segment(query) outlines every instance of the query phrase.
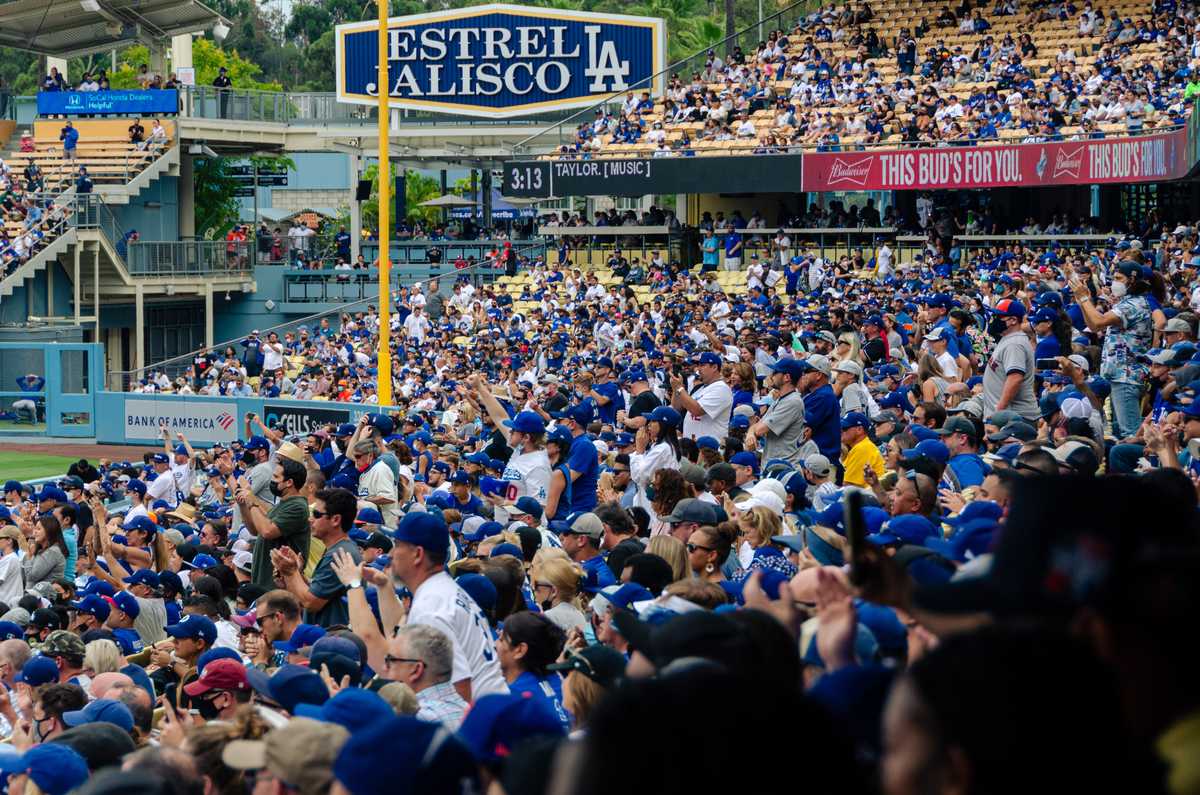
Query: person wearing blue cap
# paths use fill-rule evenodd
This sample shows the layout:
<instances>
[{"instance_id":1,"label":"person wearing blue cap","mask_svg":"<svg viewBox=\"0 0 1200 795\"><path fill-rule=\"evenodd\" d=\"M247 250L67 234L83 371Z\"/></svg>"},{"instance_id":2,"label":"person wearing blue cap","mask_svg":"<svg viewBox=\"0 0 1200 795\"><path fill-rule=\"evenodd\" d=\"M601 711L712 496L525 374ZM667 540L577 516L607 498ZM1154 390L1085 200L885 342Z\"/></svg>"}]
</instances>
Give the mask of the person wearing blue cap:
<instances>
[{"instance_id":1,"label":"person wearing blue cap","mask_svg":"<svg viewBox=\"0 0 1200 795\"><path fill-rule=\"evenodd\" d=\"M87 762L78 752L64 744L45 742L31 747L22 754L0 754L0 771L7 779L7 793L22 793L32 791L25 785L30 782L37 787L38 791L47 795L64 795L84 785L90 774Z\"/></svg>"},{"instance_id":2,"label":"person wearing blue cap","mask_svg":"<svg viewBox=\"0 0 1200 795\"><path fill-rule=\"evenodd\" d=\"M633 503L647 510L652 510L650 501L646 496L646 490L659 470L679 470L681 457L678 434L682 419L678 411L669 406L659 406L646 416L647 422L637 432L635 439L635 452L629 456L630 477L638 486Z\"/></svg>"},{"instance_id":3,"label":"person wearing blue cap","mask_svg":"<svg viewBox=\"0 0 1200 795\"><path fill-rule=\"evenodd\" d=\"M482 501L472 493L472 477L464 470L458 470L450 477L450 492L452 499L450 507L459 511L463 516L476 515L483 515L484 505Z\"/></svg>"},{"instance_id":4,"label":"person wearing blue cap","mask_svg":"<svg viewBox=\"0 0 1200 795\"><path fill-rule=\"evenodd\" d=\"M860 412L849 412L841 419L842 443L848 449L841 463L844 471L843 483L868 488L869 482L866 470L870 470L873 475L872 481L883 477L885 470L884 462L878 448L869 436L872 425L868 417Z\"/></svg>"},{"instance_id":5,"label":"person wearing blue cap","mask_svg":"<svg viewBox=\"0 0 1200 795\"><path fill-rule=\"evenodd\" d=\"M693 439L702 436L711 436L723 442L728 435L730 418L733 406L733 393L731 388L722 378L722 360L720 355L713 351L703 351L696 360L696 376L690 387L677 374L672 373L670 378L671 406L683 416L682 436Z\"/></svg>"},{"instance_id":6,"label":"person wearing blue cap","mask_svg":"<svg viewBox=\"0 0 1200 795\"><path fill-rule=\"evenodd\" d=\"M408 616L408 624L426 624L442 631L453 641L453 685L467 702L488 693L505 693L507 689L496 656L495 645L486 616L466 592L456 584L445 569L451 545L449 529L440 515L411 511L398 523L391 558L392 573L414 594ZM370 661L378 662L387 643L378 629L362 586L361 570L348 555L338 554L333 563L334 572L348 589L351 624L367 644ZM380 601L396 599L390 588L378 590Z\"/></svg>"},{"instance_id":7,"label":"person wearing blue cap","mask_svg":"<svg viewBox=\"0 0 1200 795\"><path fill-rule=\"evenodd\" d=\"M982 398L985 418L997 411L1011 410L1035 425L1040 413L1035 393L1036 362L1035 349L1023 329L1025 306L1015 299L1007 298L997 302L991 311L1003 324L1002 334L984 369Z\"/></svg>"},{"instance_id":8,"label":"person wearing blue cap","mask_svg":"<svg viewBox=\"0 0 1200 795\"><path fill-rule=\"evenodd\" d=\"M203 653L212 648L217 639L217 627L210 618L198 614L189 614L182 617L179 623L167 626L164 632L175 641L173 648L154 648L150 653L151 661L164 671L166 685L175 689L179 703L183 703L187 697L182 692L184 687L198 676L197 663Z\"/></svg>"},{"instance_id":9,"label":"person wearing blue cap","mask_svg":"<svg viewBox=\"0 0 1200 795\"><path fill-rule=\"evenodd\" d=\"M662 404L661 400L649 386L647 373L643 367L636 365L622 373L621 384L627 384L631 399L625 412L622 423L627 430L633 432L645 425L647 415Z\"/></svg>"},{"instance_id":10,"label":"person wearing blue cap","mask_svg":"<svg viewBox=\"0 0 1200 795\"><path fill-rule=\"evenodd\" d=\"M178 490L175 479L171 473L169 452L158 452L151 455L151 464L155 477L147 486L147 497L152 503L162 499L167 503L169 508L173 508L181 502L183 496ZM162 429L162 433L166 433L166 429Z\"/></svg>"},{"instance_id":11,"label":"person wearing blue cap","mask_svg":"<svg viewBox=\"0 0 1200 795\"><path fill-rule=\"evenodd\" d=\"M474 374L468 381L499 432L512 448L512 453L503 471L503 479L512 484L506 495L488 497L498 507L506 503L511 503L523 496L530 496L545 505L549 489L551 465L545 447L546 426L543 417L536 411L526 410L518 412L510 420L507 413L493 394L485 379Z\"/></svg>"},{"instance_id":12,"label":"person wearing blue cap","mask_svg":"<svg viewBox=\"0 0 1200 795\"><path fill-rule=\"evenodd\" d=\"M189 495L193 484L193 470L192 463L195 459L195 452L183 431L176 433L177 442L173 447L171 443L170 432L164 425L160 429L162 435L164 451L169 457L169 471L174 479L176 492L178 496L174 505L178 505L184 497Z\"/></svg>"},{"instance_id":13,"label":"person wearing blue cap","mask_svg":"<svg viewBox=\"0 0 1200 795\"><path fill-rule=\"evenodd\" d=\"M625 410L625 405L620 386L613 378L613 360L607 356L602 356L597 360L594 372L595 377L586 396L590 398L596 405L600 420L606 424L613 425L617 424L617 413Z\"/></svg>"},{"instance_id":14,"label":"person wearing blue cap","mask_svg":"<svg viewBox=\"0 0 1200 795\"><path fill-rule=\"evenodd\" d=\"M754 450L761 443L764 461L783 460L797 466L803 458L800 444L803 438L805 426L805 401L798 390L806 369L799 360L784 356L771 365L770 385L775 392L775 398L761 420L750 425L744 439L744 445L749 450Z\"/></svg>"}]
</instances>

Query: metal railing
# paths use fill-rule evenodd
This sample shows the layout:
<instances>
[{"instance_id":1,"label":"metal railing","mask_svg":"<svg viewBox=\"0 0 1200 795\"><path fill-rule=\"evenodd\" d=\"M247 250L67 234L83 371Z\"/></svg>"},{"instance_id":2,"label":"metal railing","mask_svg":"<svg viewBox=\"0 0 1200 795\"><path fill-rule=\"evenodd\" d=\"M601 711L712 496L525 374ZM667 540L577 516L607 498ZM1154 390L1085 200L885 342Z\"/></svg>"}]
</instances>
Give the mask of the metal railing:
<instances>
[{"instance_id":1,"label":"metal railing","mask_svg":"<svg viewBox=\"0 0 1200 795\"><path fill-rule=\"evenodd\" d=\"M127 267L131 275L153 277L170 277L216 275L233 275L248 276L251 271L252 242L246 241L139 241L128 242L126 258Z\"/></svg>"},{"instance_id":2,"label":"metal railing","mask_svg":"<svg viewBox=\"0 0 1200 795\"><path fill-rule=\"evenodd\" d=\"M260 338L265 339L270 332L275 332L282 337L290 333L296 333L301 326L316 329L323 319L327 319L335 327L339 324L341 315L366 311L369 306L376 305L379 297L377 290L372 296L336 307L293 319L261 330ZM107 383L109 391L126 391L148 373L162 371L172 378L185 374L200 351L193 351L138 369L108 372ZM418 277L398 286L412 288L440 279L448 283L460 275L481 279L500 273L488 264L482 263L474 267L458 270L449 270L442 275L424 279ZM228 347L239 346L243 336L214 344L210 350L222 350ZM398 296L399 288L391 289L392 301Z\"/></svg>"},{"instance_id":3,"label":"metal railing","mask_svg":"<svg viewBox=\"0 0 1200 795\"><path fill-rule=\"evenodd\" d=\"M599 102L568 115L556 123L530 135L513 145L512 150L514 156L529 155L528 148L534 140L544 145L543 137L555 130L559 146L574 140L575 130L584 120L592 118L597 110L611 110L612 104L618 104L628 93L651 90L660 77L669 78L678 73L683 80L689 78L692 72L702 71L709 48L724 55L739 46L746 55L754 52L758 42L763 41L763 32L781 28L790 31L800 17L822 5L818 0L800 0L736 32L705 49L672 64L651 76L628 86L625 90L615 92Z\"/></svg>"}]
</instances>

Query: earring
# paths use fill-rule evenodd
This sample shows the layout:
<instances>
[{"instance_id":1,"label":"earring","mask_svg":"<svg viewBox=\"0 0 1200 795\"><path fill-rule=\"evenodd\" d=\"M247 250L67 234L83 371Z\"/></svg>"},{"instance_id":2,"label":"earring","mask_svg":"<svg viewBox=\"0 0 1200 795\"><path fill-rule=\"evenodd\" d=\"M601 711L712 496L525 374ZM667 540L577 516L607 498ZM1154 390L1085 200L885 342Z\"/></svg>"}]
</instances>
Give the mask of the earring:
<instances>
[{"instance_id":1,"label":"earring","mask_svg":"<svg viewBox=\"0 0 1200 795\"><path fill-rule=\"evenodd\" d=\"M712 572L716 570L714 564L710 563L706 565L705 570L706 573L709 574L714 573Z\"/></svg>"}]
</instances>

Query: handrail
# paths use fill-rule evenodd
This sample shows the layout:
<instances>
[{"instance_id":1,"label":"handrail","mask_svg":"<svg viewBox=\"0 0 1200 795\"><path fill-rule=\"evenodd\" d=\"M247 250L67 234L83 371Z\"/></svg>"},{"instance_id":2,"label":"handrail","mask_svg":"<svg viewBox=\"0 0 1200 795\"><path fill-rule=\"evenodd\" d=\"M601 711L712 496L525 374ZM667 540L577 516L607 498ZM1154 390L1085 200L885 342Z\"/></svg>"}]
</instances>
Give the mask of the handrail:
<instances>
[{"instance_id":1,"label":"handrail","mask_svg":"<svg viewBox=\"0 0 1200 795\"><path fill-rule=\"evenodd\" d=\"M227 340L143 367L122 371L109 371L110 385L114 391L125 391L121 383L130 383L141 378L145 373L154 370L165 370L182 365L181 369L185 369L201 350L214 350L237 344L244 338L240 336L233 339ZM323 317L336 313L355 312L378 301L378 294L371 297L341 305L335 310L326 310L287 321L262 330L259 335L264 338L273 331L281 335L288 330L317 322ZM496 272L490 262L480 262L475 266L462 269L449 270L442 275L431 276L423 280L417 280L392 290L389 283L389 297L394 299L398 294L400 289L416 287L443 278L457 278L464 275L476 275ZM315 270L314 274L323 273Z\"/></svg>"},{"instance_id":2,"label":"handrail","mask_svg":"<svg viewBox=\"0 0 1200 795\"><path fill-rule=\"evenodd\" d=\"M706 147L697 149L694 145L683 154L677 150L671 150L669 157L749 156L771 156L822 153L848 153L868 151L897 150L975 148L981 146L1010 146L1095 140L1123 140L1170 133L1189 127L1189 122L1179 124L1114 132L1095 131L1101 134L1097 139L1083 131L1054 139L1037 135L1005 138L1001 136L953 141L924 140L918 141L889 141L828 144L781 144L760 152L765 145L760 141L738 146ZM509 159L522 162L531 160L549 161L632 160L654 159L654 145L646 145L642 151L620 152L602 150L588 153L569 153L517 154Z\"/></svg>"},{"instance_id":3,"label":"handrail","mask_svg":"<svg viewBox=\"0 0 1200 795\"><path fill-rule=\"evenodd\" d=\"M818 0L798 0L779 11L727 36L707 49L696 52L674 63L646 78L628 86L623 90L614 92L598 102L580 110L554 124L515 143L510 149L514 155L520 152L531 141L543 135L554 126L559 126L561 140L561 127L593 114L598 109L602 108L628 92L651 87L659 77L669 75L696 58L704 56L709 49L716 50L723 48L731 42L736 43L744 35L757 30L761 34L763 26L784 18L800 7L809 7L819 5Z\"/></svg>"}]
</instances>

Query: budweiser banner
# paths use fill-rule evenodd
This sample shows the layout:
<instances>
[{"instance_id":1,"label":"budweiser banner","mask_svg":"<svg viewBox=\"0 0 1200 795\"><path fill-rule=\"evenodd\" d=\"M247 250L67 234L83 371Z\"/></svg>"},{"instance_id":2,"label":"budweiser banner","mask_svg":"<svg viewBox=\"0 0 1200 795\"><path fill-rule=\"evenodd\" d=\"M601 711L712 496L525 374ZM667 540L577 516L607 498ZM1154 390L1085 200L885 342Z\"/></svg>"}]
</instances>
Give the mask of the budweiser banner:
<instances>
[{"instance_id":1,"label":"budweiser banner","mask_svg":"<svg viewBox=\"0 0 1200 795\"><path fill-rule=\"evenodd\" d=\"M1186 131L1179 131L1128 138L970 147L958 147L805 154L803 172L803 190L811 192L871 190L916 190L1054 186L1122 182L1156 182L1183 178L1191 168Z\"/></svg>"}]
</instances>

